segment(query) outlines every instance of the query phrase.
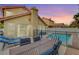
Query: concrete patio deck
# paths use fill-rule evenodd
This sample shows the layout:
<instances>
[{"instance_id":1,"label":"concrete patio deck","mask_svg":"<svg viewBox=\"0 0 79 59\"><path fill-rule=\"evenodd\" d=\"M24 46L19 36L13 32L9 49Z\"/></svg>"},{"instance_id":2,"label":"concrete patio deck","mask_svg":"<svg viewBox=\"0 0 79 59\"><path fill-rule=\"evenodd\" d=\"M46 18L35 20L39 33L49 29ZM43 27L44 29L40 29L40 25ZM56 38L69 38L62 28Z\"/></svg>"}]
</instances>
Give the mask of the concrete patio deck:
<instances>
[{"instance_id":1,"label":"concrete patio deck","mask_svg":"<svg viewBox=\"0 0 79 59\"><path fill-rule=\"evenodd\" d=\"M79 55L79 50L77 49L68 47L65 52L65 55Z\"/></svg>"},{"instance_id":2,"label":"concrete patio deck","mask_svg":"<svg viewBox=\"0 0 79 59\"><path fill-rule=\"evenodd\" d=\"M59 51L59 55L79 55L79 49L74 48L65 46L63 45L61 45Z\"/></svg>"}]
</instances>

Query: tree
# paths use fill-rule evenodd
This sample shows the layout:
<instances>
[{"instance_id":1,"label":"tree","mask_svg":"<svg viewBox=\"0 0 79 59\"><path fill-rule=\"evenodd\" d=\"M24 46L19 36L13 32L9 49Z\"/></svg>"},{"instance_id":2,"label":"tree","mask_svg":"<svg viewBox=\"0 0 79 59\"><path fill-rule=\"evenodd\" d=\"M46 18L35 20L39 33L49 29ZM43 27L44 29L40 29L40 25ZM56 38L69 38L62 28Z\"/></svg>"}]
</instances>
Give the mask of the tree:
<instances>
[{"instance_id":1,"label":"tree","mask_svg":"<svg viewBox=\"0 0 79 59\"><path fill-rule=\"evenodd\" d=\"M70 25L70 27L79 28L79 13L76 14L76 16L75 14L73 18L75 19Z\"/></svg>"},{"instance_id":2,"label":"tree","mask_svg":"<svg viewBox=\"0 0 79 59\"><path fill-rule=\"evenodd\" d=\"M76 20L74 21L79 21L79 13L76 14L76 16L75 14L73 18Z\"/></svg>"},{"instance_id":3,"label":"tree","mask_svg":"<svg viewBox=\"0 0 79 59\"><path fill-rule=\"evenodd\" d=\"M3 22L2 24L0 21L0 29L4 28Z\"/></svg>"}]
</instances>

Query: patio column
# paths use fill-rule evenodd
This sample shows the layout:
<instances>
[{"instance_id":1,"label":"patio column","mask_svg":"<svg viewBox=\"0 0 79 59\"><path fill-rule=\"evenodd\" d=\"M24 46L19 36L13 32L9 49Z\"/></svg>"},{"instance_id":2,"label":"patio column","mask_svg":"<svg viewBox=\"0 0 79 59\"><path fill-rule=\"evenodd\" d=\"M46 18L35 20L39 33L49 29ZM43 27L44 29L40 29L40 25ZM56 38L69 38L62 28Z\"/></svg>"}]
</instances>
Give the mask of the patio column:
<instances>
[{"instance_id":1,"label":"patio column","mask_svg":"<svg viewBox=\"0 0 79 59\"><path fill-rule=\"evenodd\" d=\"M27 27L27 37L30 37L31 39L31 43L33 43L34 42L33 37L33 29L34 29L32 25L29 24Z\"/></svg>"}]
</instances>

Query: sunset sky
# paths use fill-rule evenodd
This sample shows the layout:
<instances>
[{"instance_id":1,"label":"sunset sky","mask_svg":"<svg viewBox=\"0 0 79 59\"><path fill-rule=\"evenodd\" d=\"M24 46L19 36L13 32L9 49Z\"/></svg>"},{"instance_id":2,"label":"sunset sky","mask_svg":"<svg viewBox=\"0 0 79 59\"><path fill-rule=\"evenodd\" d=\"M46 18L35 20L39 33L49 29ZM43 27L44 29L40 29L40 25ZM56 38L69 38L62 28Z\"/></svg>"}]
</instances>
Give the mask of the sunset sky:
<instances>
[{"instance_id":1,"label":"sunset sky","mask_svg":"<svg viewBox=\"0 0 79 59\"><path fill-rule=\"evenodd\" d=\"M27 7L35 7L39 10L38 13L41 17L46 17L50 18L56 22L57 23L61 23L70 24L74 19L73 20L73 15L74 15L79 12L78 11L79 6L76 4L23 4ZM0 6L4 6L2 5L0 5Z\"/></svg>"}]
</instances>

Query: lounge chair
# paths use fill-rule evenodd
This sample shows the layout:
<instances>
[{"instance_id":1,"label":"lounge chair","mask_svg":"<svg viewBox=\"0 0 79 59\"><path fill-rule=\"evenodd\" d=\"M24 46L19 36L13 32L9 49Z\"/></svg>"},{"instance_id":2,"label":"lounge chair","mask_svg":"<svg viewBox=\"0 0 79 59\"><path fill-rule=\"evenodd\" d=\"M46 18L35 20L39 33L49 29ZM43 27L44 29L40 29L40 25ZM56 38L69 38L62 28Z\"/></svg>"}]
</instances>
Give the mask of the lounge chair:
<instances>
[{"instance_id":1,"label":"lounge chair","mask_svg":"<svg viewBox=\"0 0 79 59\"><path fill-rule=\"evenodd\" d=\"M11 45L11 44L16 45L20 43L20 38L9 38L5 36L0 36L0 42L3 43L2 49L4 49L4 48L6 44Z\"/></svg>"},{"instance_id":2,"label":"lounge chair","mask_svg":"<svg viewBox=\"0 0 79 59\"><path fill-rule=\"evenodd\" d=\"M41 54L42 55L54 55L58 54L58 50L60 46L62 43L61 41L58 41L58 43L54 44L55 45L51 48L50 48L46 51Z\"/></svg>"}]
</instances>

